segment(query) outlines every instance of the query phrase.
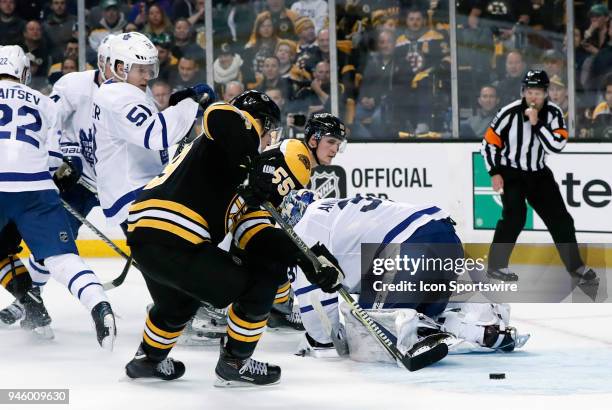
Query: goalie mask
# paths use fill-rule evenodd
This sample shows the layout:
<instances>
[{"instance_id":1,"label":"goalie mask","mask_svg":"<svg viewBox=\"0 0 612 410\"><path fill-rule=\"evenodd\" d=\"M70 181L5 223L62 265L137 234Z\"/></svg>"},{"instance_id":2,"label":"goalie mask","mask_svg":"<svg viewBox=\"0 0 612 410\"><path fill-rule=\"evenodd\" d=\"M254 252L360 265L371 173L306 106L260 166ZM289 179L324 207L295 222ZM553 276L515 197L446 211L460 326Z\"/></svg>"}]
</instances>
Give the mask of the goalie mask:
<instances>
[{"instance_id":1,"label":"goalie mask","mask_svg":"<svg viewBox=\"0 0 612 410\"><path fill-rule=\"evenodd\" d=\"M261 172L271 175L271 190L272 196L269 201L276 207L280 205L284 197L294 190L303 188L309 183L310 179L312 165L307 147L301 141L294 139L287 139L276 145L272 146L261 154L256 160L257 164L257 169Z\"/></svg>"},{"instance_id":2,"label":"goalie mask","mask_svg":"<svg viewBox=\"0 0 612 410\"><path fill-rule=\"evenodd\" d=\"M280 207L281 215L284 221L293 227L299 222L305 213L308 206L320 198L318 194L313 191L305 189L291 191L287 196L284 197Z\"/></svg>"}]
</instances>

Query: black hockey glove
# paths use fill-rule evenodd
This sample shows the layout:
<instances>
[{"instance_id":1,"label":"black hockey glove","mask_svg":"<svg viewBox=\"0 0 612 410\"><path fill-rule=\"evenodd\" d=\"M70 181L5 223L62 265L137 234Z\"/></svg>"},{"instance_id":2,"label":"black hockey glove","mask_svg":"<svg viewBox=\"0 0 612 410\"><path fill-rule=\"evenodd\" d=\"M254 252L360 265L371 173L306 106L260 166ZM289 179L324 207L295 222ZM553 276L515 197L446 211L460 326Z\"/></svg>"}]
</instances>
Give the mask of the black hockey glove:
<instances>
[{"instance_id":1,"label":"black hockey glove","mask_svg":"<svg viewBox=\"0 0 612 410\"><path fill-rule=\"evenodd\" d=\"M169 106L174 106L184 99L190 98L199 104L204 110L211 104L216 100L216 95L213 89L209 86L205 84L198 84L198 85L174 92L170 97L169 102Z\"/></svg>"},{"instance_id":2,"label":"black hockey glove","mask_svg":"<svg viewBox=\"0 0 612 410\"><path fill-rule=\"evenodd\" d=\"M196 92L192 87L177 91L171 94L169 101L169 106L174 106L178 104L180 102L188 98L190 98L197 102L197 94Z\"/></svg>"},{"instance_id":3,"label":"black hockey glove","mask_svg":"<svg viewBox=\"0 0 612 410\"><path fill-rule=\"evenodd\" d=\"M325 293L332 293L340 289L345 275L339 267L338 261L335 258L324 245L318 243L310 248L317 256L321 266L320 270L315 270L313 266L307 258L301 258L298 262L309 282L320 287Z\"/></svg>"},{"instance_id":4,"label":"black hockey glove","mask_svg":"<svg viewBox=\"0 0 612 410\"><path fill-rule=\"evenodd\" d=\"M265 152L255 158L248 167L248 184L242 185L238 188L238 193L245 201L249 207L259 208L264 201L269 201L276 206L278 202L277 186L272 181L274 177L274 172L279 161L282 161L282 153L270 151L272 152Z\"/></svg>"},{"instance_id":5,"label":"black hockey glove","mask_svg":"<svg viewBox=\"0 0 612 410\"><path fill-rule=\"evenodd\" d=\"M54 182L62 194L74 188L81 176L82 172L82 164L80 158L76 157L64 157L63 162L53 175Z\"/></svg>"}]
</instances>

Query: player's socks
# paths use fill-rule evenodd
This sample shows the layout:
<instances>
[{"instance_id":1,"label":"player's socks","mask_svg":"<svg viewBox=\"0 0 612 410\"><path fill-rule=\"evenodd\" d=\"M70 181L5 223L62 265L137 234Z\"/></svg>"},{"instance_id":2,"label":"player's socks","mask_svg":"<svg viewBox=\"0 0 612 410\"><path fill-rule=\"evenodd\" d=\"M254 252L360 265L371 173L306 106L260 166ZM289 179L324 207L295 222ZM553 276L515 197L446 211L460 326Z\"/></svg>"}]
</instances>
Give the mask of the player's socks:
<instances>
[{"instance_id":1,"label":"player's socks","mask_svg":"<svg viewBox=\"0 0 612 410\"><path fill-rule=\"evenodd\" d=\"M166 356L163 360L155 360L148 357L143 348L143 344L141 344L135 356L126 366L126 372L127 376L134 379L139 378L158 378L164 380L173 380L181 377L185 372L185 367L183 363Z\"/></svg>"},{"instance_id":2,"label":"player's socks","mask_svg":"<svg viewBox=\"0 0 612 410\"><path fill-rule=\"evenodd\" d=\"M116 336L116 331L115 318L109 303L105 301L102 301L93 308L91 312L95 327L98 342L103 349L113 351L114 343Z\"/></svg>"},{"instance_id":3,"label":"player's socks","mask_svg":"<svg viewBox=\"0 0 612 410\"><path fill-rule=\"evenodd\" d=\"M50 277L49 271L43 264L36 261L31 254L28 260L30 267L29 272L32 279L33 284L40 287L44 286L48 281Z\"/></svg>"},{"instance_id":4,"label":"player's socks","mask_svg":"<svg viewBox=\"0 0 612 410\"><path fill-rule=\"evenodd\" d=\"M267 324L269 328L288 328L300 331L304 331L305 329L303 325L298 305L295 304L295 300L289 281L278 289L270 314Z\"/></svg>"},{"instance_id":5,"label":"player's socks","mask_svg":"<svg viewBox=\"0 0 612 410\"><path fill-rule=\"evenodd\" d=\"M221 342L220 355L215 371L217 378L214 386L221 387L235 387L253 385L266 385L275 384L280 382L281 370L279 366L273 365L255 360L250 357L244 358L237 357L231 354L227 345L228 338L224 337Z\"/></svg>"}]
</instances>

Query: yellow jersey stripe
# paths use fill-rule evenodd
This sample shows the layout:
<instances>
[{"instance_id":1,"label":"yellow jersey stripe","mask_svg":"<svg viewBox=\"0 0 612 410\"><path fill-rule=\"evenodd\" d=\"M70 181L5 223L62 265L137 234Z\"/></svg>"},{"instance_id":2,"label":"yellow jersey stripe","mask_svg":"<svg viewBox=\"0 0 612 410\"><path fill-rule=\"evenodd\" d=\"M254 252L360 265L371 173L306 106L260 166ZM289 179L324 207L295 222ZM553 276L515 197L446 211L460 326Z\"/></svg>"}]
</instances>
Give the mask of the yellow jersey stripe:
<instances>
[{"instance_id":1,"label":"yellow jersey stripe","mask_svg":"<svg viewBox=\"0 0 612 410\"><path fill-rule=\"evenodd\" d=\"M229 336L236 340L244 342L256 342L261 338L262 334L261 334L254 336L244 336L237 333L228 327L227 328L227 332Z\"/></svg>"},{"instance_id":2,"label":"yellow jersey stripe","mask_svg":"<svg viewBox=\"0 0 612 410\"><path fill-rule=\"evenodd\" d=\"M0 285L6 288L7 284L13 279L13 275L9 270L9 273L5 275L3 279L0 283ZM15 273L14 275L15 277L28 272L24 266L21 266L15 269Z\"/></svg>"},{"instance_id":3,"label":"yellow jersey stripe","mask_svg":"<svg viewBox=\"0 0 612 410\"><path fill-rule=\"evenodd\" d=\"M259 322L247 322L241 319L235 314L233 310L233 306L230 306L229 313L229 319L237 325L246 329L255 329L260 328L266 325L267 319Z\"/></svg>"},{"instance_id":4,"label":"yellow jersey stripe","mask_svg":"<svg viewBox=\"0 0 612 410\"><path fill-rule=\"evenodd\" d=\"M185 216L203 226L207 229L209 228L208 224L204 218L196 212L185 206L179 203L167 200L153 199L149 199L132 205L129 210L130 212L134 212L142 210L146 208L160 208L169 210Z\"/></svg>"},{"instance_id":5,"label":"yellow jersey stripe","mask_svg":"<svg viewBox=\"0 0 612 410\"><path fill-rule=\"evenodd\" d=\"M159 336L164 338L171 339L178 337L181 335L182 331L170 332L159 329L158 327L154 325L148 316L147 317L146 322L146 326L153 332Z\"/></svg>"},{"instance_id":6,"label":"yellow jersey stripe","mask_svg":"<svg viewBox=\"0 0 612 410\"><path fill-rule=\"evenodd\" d=\"M290 284L288 281L287 283L278 288L277 293L281 293L286 291L289 290Z\"/></svg>"},{"instance_id":7,"label":"yellow jersey stripe","mask_svg":"<svg viewBox=\"0 0 612 410\"><path fill-rule=\"evenodd\" d=\"M194 244L200 244L206 241L211 241L207 238L203 238L176 225L171 223L157 220L147 219L143 218L134 223L128 224L128 232L132 232L135 228L148 228L157 229L169 232L175 235L180 237L185 240Z\"/></svg>"},{"instance_id":8,"label":"yellow jersey stripe","mask_svg":"<svg viewBox=\"0 0 612 410\"><path fill-rule=\"evenodd\" d=\"M176 344L174 343L167 345L161 344L153 340L145 333L143 333L143 338L146 344L147 344L156 348L166 350L170 349Z\"/></svg>"},{"instance_id":9,"label":"yellow jersey stripe","mask_svg":"<svg viewBox=\"0 0 612 410\"><path fill-rule=\"evenodd\" d=\"M245 232L242 236L239 241L239 246L241 249L245 249L248 243L254 235L255 235L263 229L272 227L272 225L268 224L261 224L253 227Z\"/></svg>"},{"instance_id":10,"label":"yellow jersey stripe","mask_svg":"<svg viewBox=\"0 0 612 410\"><path fill-rule=\"evenodd\" d=\"M289 295L287 295L280 298L275 298L274 303L275 304L280 304L285 302L288 301L289 297Z\"/></svg>"}]
</instances>

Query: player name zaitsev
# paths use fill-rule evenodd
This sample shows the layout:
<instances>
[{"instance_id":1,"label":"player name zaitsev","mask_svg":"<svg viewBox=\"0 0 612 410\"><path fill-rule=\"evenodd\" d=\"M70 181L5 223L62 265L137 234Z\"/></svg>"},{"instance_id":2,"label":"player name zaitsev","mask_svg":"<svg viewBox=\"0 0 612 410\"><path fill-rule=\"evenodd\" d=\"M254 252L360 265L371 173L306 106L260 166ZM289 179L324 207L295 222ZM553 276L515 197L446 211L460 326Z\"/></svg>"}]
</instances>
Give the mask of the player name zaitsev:
<instances>
[{"instance_id":1,"label":"player name zaitsev","mask_svg":"<svg viewBox=\"0 0 612 410\"><path fill-rule=\"evenodd\" d=\"M451 281L447 284L441 283L429 283L425 281L414 282L404 281L397 283L391 283L387 284L377 280L373 284L373 289L378 292L413 292L417 291L422 292L441 292L448 291L460 293L467 292L518 292L518 284L514 283L484 283L480 282L472 283L460 283L456 281Z\"/></svg>"}]
</instances>

